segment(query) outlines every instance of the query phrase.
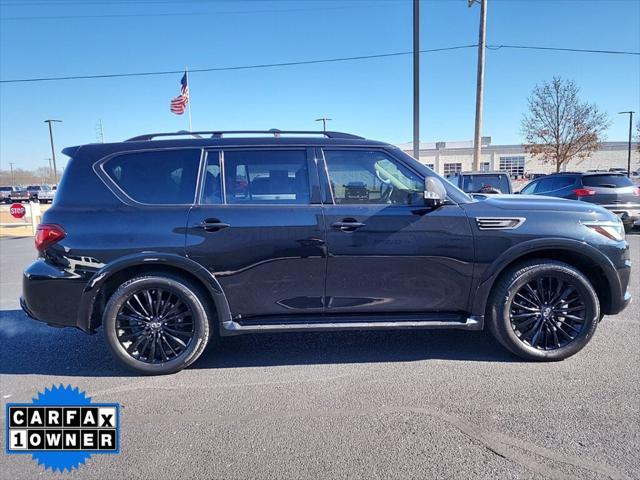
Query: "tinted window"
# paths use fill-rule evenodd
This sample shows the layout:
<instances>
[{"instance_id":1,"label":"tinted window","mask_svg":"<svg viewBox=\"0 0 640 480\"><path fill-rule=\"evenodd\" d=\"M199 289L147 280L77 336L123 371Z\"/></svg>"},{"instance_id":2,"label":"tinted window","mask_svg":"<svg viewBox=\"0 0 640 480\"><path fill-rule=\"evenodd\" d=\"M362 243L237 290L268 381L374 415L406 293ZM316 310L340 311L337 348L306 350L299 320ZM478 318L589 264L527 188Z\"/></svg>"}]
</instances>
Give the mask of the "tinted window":
<instances>
[{"instance_id":1,"label":"tinted window","mask_svg":"<svg viewBox=\"0 0 640 480\"><path fill-rule=\"evenodd\" d=\"M623 187L632 186L633 182L627 177L623 175L610 175L589 175L583 176L583 185L593 187Z\"/></svg>"},{"instance_id":2,"label":"tinted window","mask_svg":"<svg viewBox=\"0 0 640 480\"><path fill-rule=\"evenodd\" d=\"M207 156L207 164L203 184L203 189L202 204L218 204L222 203L221 172L219 162L219 152L209 152Z\"/></svg>"},{"instance_id":3,"label":"tinted window","mask_svg":"<svg viewBox=\"0 0 640 480\"><path fill-rule=\"evenodd\" d=\"M109 160L103 166L105 173L130 197L137 202L152 204L190 204L194 201L197 176L201 152L197 150L165 150L161 151L139 152L120 155Z\"/></svg>"},{"instance_id":4,"label":"tinted window","mask_svg":"<svg viewBox=\"0 0 640 480\"><path fill-rule=\"evenodd\" d=\"M520 193L523 194L531 194L535 192L537 185L538 187L539 182L531 182L521 189Z\"/></svg>"},{"instance_id":5,"label":"tinted window","mask_svg":"<svg viewBox=\"0 0 640 480\"><path fill-rule=\"evenodd\" d=\"M549 176L540 180L538 186L535 191L536 193L547 192L558 190L575 184L575 177L569 176Z\"/></svg>"},{"instance_id":6,"label":"tinted window","mask_svg":"<svg viewBox=\"0 0 640 480\"><path fill-rule=\"evenodd\" d=\"M408 205L421 203L424 189L424 183L423 179L398 162L379 151L349 150L342 151L326 150L324 154L327 165L331 186L336 204L389 204Z\"/></svg>"},{"instance_id":7,"label":"tinted window","mask_svg":"<svg viewBox=\"0 0 640 480\"><path fill-rule=\"evenodd\" d=\"M310 200L309 187L309 175L305 150L248 150L244 151L234 150L224 152L224 159L226 202L230 204L308 204Z\"/></svg>"},{"instance_id":8,"label":"tinted window","mask_svg":"<svg viewBox=\"0 0 640 480\"><path fill-rule=\"evenodd\" d=\"M464 175L462 188L465 192L472 193L478 193L487 188L494 188L499 190L503 193L507 193L510 191L509 182L506 176L502 175Z\"/></svg>"}]
</instances>

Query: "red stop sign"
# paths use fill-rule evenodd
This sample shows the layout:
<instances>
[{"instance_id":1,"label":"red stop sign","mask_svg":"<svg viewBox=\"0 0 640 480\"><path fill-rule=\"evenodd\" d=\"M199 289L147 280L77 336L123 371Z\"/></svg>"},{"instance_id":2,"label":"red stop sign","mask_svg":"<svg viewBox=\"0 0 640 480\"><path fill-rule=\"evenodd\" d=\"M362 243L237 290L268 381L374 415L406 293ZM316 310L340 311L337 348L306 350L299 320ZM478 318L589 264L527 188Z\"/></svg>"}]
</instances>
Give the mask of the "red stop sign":
<instances>
[{"instance_id":1,"label":"red stop sign","mask_svg":"<svg viewBox=\"0 0 640 480\"><path fill-rule=\"evenodd\" d=\"M25 208L22 204L18 203L15 203L11 205L10 210L10 214L14 217L19 219L24 217L26 213L26 209Z\"/></svg>"}]
</instances>

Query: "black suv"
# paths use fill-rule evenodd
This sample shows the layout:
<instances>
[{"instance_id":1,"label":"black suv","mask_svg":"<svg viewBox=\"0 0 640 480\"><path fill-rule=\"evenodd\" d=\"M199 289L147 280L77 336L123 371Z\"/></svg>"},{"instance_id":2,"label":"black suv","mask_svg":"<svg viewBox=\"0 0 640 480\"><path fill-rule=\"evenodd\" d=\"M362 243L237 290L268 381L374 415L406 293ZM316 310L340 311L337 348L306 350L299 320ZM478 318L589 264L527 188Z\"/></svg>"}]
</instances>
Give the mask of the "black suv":
<instances>
[{"instance_id":1,"label":"black suv","mask_svg":"<svg viewBox=\"0 0 640 480\"><path fill-rule=\"evenodd\" d=\"M631 181L625 174L613 172L576 172L553 174L534 180L521 189L520 194L528 194L558 197L586 202L599 205L611 211L621 219L627 232L634 228L634 223L640 219L640 188Z\"/></svg>"},{"instance_id":2,"label":"black suv","mask_svg":"<svg viewBox=\"0 0 640 480\"><path fill-rule=\"evenodd\" d=\"M24 271L22 307L29 316L55 326L72 326L92 334L100 325L115 357L141 374L174 373L195 361L214 338L242 333L413 328L483 329L485 323L504 346L521 357L537 360L561 360L581 350L591 338L602 315L619 313L631 299L627 289L631 264L621 222L613 213L592 204L558 199L505 196L470 197L396 147L340 132L250 132L192 132L197 138L176 138L176 134L145 135L120 143L87 145L63 150L70 158L51 209L47 210L35 238L40 257Z\"/></svg>"}]
</instances>

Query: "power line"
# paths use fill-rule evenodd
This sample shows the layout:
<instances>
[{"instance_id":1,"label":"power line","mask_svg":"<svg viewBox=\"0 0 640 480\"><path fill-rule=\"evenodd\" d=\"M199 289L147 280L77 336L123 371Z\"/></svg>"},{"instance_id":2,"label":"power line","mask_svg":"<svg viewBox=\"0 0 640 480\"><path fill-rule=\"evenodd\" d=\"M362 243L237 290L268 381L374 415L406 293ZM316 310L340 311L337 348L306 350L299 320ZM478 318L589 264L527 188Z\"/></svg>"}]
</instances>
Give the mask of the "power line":
<instances>
[{"instance_id":1,"label":"power line","mask_svg":"<svg viewBox=\"0 0 640 480\"><path fill-rule=\"evenodd\" d=\"M374 7L388 7L394 3L389 0L383 0L378 2L363 4L362 3L349 5L301 8L259 9L248 10L204 11L197 12L151 13L147 12L141 13L90 14L79 15L25 16L0 17L0 21L50 20L73 19L94 19L154 17L207 16L230 15L277 13L287 13L317 11L328 11L365 8Z\"/></svg>"},{"instance_id":2,"label":"power line","mask_svg":"<svg viewBox=\"0 0 640 480\"><path fill-rule=\"evenodd\" d=\"M393 57L412 55L412 51L345 57L274 63L192 69L189 73L194 73L271 68L341 62ZM166 75L184 73L183 69L178 70L135 72L92 75L80 75L49 77L25 78L0 80L0 83L19 83L72 80L95 79ZM628 55L640 56L640 52L609 50L533 46L515 45L488 45L487 49L493 50L508 49L519 49L581 53ZM476 48L477 44L455 46L420 50L420 53L429 53Z\"/></svg>"},{"instance_id":3,"label":"power line","mask_svg":"<svg viewBox=\"0 0 640 480\"><path fill-rule=\"evenodd\" d=\"M396 52L392 53L323 59L275 63L220 67L203 68L199 69L190 69L189 73L197 73L219 71L240 70L266 68L315 64L361 60L409 55L413 52ZM183 69L180 70L124 73L96 75L82 75L18 79L0 80L0 83L18 83L48 81L92 79L144 76L164 75L183 73ZM422 50L421 53L426 53L471 48L476 45L465 45L459 46Z\"/></svg>"},{"instance_id":4,"label":"power line","mask_svg":"<svg viewBox=\"0 0 640 480\"><path fill-rule=\"evenodd\" d=\"M629 55L640 55L640 52L639 52L608 50L585 49L554 47L528 46L518 45L489 45L485 48L492 50L509 49L522 49L537 50L560 51L568 52L589 53L606 54Z\"/></svg>"}]
</instances>

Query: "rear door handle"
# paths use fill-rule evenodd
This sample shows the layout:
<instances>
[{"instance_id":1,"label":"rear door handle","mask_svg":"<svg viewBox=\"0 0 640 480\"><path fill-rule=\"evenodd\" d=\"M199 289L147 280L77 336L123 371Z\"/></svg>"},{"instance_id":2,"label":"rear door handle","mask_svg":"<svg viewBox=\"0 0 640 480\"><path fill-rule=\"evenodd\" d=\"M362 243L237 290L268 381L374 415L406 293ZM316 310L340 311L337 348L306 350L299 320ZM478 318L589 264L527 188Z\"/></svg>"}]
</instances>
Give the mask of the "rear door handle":
<instances>
[{"instance_id":1,"label":"rear door handle","mask_svg":"<svg viewBox=\"0 0 640 480\"><path fill-rule=\"evenodd\" d=\"M338 229L345 232L349 232L354 231L359 228L365 227L366 225L365 223L359 222L354 219L343 219L343 221L333 223L332 226L333 228Z\"/></svg>"},{"instance_id":2,"label":"rear door handle","mask_svg":"<svg viewBox=\"0 0 640 480\"><path fill-rule=\"evenodd\" d=\"M217 219L207 219L200 223L196 225L197 228L201 228L209 232L215 232L220 230L231 226L230 224L221 222Z\"/></svg>"}]
</instances>

